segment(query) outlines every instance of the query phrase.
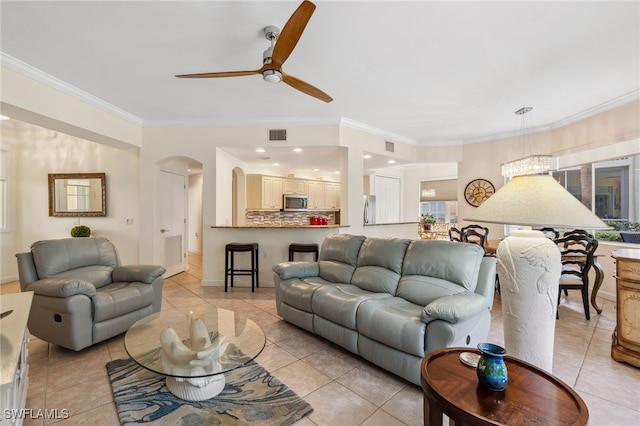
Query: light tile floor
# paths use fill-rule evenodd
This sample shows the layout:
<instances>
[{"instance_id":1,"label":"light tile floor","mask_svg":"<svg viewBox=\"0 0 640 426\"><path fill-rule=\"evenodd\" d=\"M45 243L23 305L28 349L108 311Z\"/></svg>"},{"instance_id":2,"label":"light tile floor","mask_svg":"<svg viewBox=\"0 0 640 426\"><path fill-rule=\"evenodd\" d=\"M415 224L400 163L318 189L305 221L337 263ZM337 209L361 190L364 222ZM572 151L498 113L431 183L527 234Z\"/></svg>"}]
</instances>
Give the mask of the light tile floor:
<instances>
[{"instance_id":1,"label":"light tile floor","mask_svg":"<svg viewBox=\"0 0 640 426\"><path fill-rule=\"evenodd\" d=\"M422 392L420 388L384 371L335 345L287 323L277 316L274 301L274 288L262 287L252 294L248 288L237 286L225 294L222 287L204 287L200 286L201 264L198 256L191 256L189 271L167 279L163 293L163 309L201 304L209 304L244 312L262 327L267 337L267 345L256 361L314 406L314 412L296 425L368 425L422 425ZM592 320L585 321L578 292L570 292L570 296L562 302L556 333L553 373L576 389L585 401L590 411L590 425L640 425L640 369L613 360L610 356L611 334L615 324L615 303L599 299L604 311L600 316L592 310ZM26 418L24 425L83 425L97 422L101 425L119 425L105 366L108 361L127 357L122 335L79 352L69 351L33 337L29 345L29 388L26 406L35 413L40 409L69 409L69 419ZM496 296L489 342L503 343L500 298ZM2 294L18 291L18 282L0 285Z\"/></svg>"}]
</instances>

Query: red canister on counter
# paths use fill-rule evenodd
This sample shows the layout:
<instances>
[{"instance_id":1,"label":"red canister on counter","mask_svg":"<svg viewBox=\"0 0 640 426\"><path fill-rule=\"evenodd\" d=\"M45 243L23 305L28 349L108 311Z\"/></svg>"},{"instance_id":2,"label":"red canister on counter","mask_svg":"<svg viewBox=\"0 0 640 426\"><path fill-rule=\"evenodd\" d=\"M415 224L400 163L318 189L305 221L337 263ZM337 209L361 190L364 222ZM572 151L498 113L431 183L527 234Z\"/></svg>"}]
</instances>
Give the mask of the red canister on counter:
<instances>
[{"instance_id":1,"label":"red canister on counter","mask_svg":"<svg viewBox=\"0 0 640 426\"><path fill-rule=\"evenodd\" d=\"M321 225L328 225L328 221L327 218L322 218L321 221Z\"/></svg>"},{"instance_id":2,"label":"red canister on counter","mask_svg":"<svg viewBox=\"0 0 640 426\"><path fill-rule=\"evenodd\" d=\"M314 216L310 218L311 225L316 225L320 224L318 222L318 218Z\"/></svg>"}]
</instances>

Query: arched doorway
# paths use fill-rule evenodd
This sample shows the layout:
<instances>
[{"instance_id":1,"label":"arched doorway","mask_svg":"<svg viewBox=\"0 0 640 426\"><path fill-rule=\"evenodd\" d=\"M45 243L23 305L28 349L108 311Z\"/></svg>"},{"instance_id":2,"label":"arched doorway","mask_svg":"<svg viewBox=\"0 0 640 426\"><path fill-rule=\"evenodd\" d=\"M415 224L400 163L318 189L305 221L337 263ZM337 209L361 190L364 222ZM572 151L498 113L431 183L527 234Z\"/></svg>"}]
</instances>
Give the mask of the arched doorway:
<instances>
[{"instance_id":1,"label":"arched doorway","mask_svg":"<svg viewBox=\"0 0 640 426\"><path fill-rule=\"evenodd\" d=\"M241 168L237 167L232 170L232 226L240 226L246 224L246 176L244 172Z\"/></svg>"}]
</instances>

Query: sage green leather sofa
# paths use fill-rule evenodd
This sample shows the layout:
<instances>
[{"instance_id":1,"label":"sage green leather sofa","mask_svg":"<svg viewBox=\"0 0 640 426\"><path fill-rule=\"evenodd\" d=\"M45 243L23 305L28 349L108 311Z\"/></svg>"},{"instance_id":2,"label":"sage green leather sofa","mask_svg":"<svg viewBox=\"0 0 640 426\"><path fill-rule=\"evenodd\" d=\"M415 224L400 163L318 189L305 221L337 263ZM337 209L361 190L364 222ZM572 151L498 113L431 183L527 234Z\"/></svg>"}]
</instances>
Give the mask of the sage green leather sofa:
<instances>
[{"instance_id":1,"label":"sage green leather sofa","mask_svg":"<svg viewBox=\"0 0 640 426\"><path fill-rule=\"evenodd\" d=\"M483 248L474 244L436 240L412 240L392 238L372 238L343 234L331 234L323 241L318 262L285 262L274 266L277 312L285 320L331 341L383 368L415 384L420 385L420 364L426 354L442 347L465 346L475 347L479 342L486 341L490 327L496 267L496 258L484 256Z\"/></svg>"},{"instance_id":2,"label":"sage green leather sofa","mask_svg":"<svg viewBox=\"0 0 640 426\"><path fill-rule=\"evenodd\" d=\"M106 238L69 238L65 239L39 241L33 244L30 252L16 254L18 265L21 291L35 291L28 321L29 332L37 337L60 346L77 351L127 331L135 321L161 310L164 267L151 265L139 265L121 266L115 246Z\"/></svg>"}]
</instances>

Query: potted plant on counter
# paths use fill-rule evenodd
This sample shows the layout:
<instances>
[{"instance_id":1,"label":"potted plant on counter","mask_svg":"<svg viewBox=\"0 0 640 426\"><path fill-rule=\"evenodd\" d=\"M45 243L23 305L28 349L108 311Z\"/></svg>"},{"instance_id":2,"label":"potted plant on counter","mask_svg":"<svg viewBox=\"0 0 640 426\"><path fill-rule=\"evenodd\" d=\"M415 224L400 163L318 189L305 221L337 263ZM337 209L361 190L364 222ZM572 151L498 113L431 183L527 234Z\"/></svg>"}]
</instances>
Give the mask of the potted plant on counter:
<instances>
[{"instance_id":1,"label":"potted plant on counter","mask_svg":"<svg viewBox=\"0 0 640 426\"><path fill-rule=\"evenodd\" d=\"M422 229L422 231L430 231L432 227L436 222L435 218L429 213L424 213L420 215L420 220L419 222Z\"/></svg>"}]
</instances>

